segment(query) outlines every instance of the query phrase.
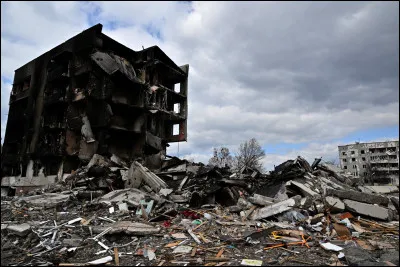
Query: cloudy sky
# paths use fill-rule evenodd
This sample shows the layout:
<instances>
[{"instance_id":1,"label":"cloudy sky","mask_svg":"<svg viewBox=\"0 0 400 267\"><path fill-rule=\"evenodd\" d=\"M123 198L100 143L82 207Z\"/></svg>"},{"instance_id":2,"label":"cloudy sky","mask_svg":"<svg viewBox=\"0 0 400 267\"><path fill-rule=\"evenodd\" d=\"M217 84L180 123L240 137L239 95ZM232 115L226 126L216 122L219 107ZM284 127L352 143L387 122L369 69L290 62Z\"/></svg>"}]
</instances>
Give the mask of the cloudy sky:
<instances>
[{"instance_id":1,"label":"cloudy sky","mask_svg":"<svg viewBox=\"0 0 400 267\"><path fill-rule=\"evenodd\" d=\"M264 160L266 170L287 159L302 155L310 160L320 156L328 160L337 158L337 146L358 141L366 141L398 139L399 134L399 2L162 2L13 2L1 1L1 136L4 137L8 111L8 102L14 70L87 28L98 23L103 24L103 32L136 51L156 44L179 65L190 64L188 142L171 145L167 153L206 162L210 157L214 146L226 146L234 152L240 143L254 137L261 143L266 152Z\"/></svg>"}]
</instances>

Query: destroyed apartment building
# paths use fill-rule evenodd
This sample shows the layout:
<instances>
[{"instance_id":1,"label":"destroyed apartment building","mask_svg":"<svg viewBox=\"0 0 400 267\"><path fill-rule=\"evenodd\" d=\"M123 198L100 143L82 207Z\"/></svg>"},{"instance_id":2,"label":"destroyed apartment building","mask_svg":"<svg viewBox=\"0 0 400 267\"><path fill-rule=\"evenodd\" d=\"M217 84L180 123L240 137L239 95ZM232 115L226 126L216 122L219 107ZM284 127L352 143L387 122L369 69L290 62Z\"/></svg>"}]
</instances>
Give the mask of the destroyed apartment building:
<instances>
[{"instance_id":1,"label":"destroyed apartment building","mask_svg":"<svg viewBox=\"0 0 400 267\"><path fill-rule=\"evenodd\" d=\"M368 177L370 174L373 182L377 184L388 184L399 185L399 141L388 141L384 142L377 142L363 143L357 142L354 144L344 145L338 147L341 168L344 172L349 173L356 177Z\"/></svg>"},{"instance_id":2,"label":"destroyed apartment building","mask_svg":"<svg viewBox=\"0 0 400 267\"><path fill-rule=\"evenodd\" d=\"M61 178L63 173L67 174L86 164L94 154L109 156L113 155L120 160L130 161L141 158L148 168L159 168L169 143L187 140L187 118L188 110L187 101L189 65L177 66L157 45L135 52L102 33L102 24L97 24L45 53L16 70L9 105L9 113L2 153L2 187L14 184L22 186L33 177L37 178L38 185ZM15 176L20 178L16 183ZM39 179L46 178L44 182Z\"/></svg>"}]
</instances>

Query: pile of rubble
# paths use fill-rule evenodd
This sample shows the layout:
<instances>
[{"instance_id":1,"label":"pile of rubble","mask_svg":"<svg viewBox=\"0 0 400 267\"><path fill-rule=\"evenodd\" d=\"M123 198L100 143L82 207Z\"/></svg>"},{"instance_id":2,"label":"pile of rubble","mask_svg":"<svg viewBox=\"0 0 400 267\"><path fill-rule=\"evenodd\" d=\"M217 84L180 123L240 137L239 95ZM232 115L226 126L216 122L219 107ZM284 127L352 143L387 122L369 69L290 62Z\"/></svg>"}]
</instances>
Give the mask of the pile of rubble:
<instances>
[{"instance_id":1,"label":"pile of rubble","mask_svg":"<svg viewBox=\"0 0 400 267\"><path fill-rule=\"evenodd\" d=\"M236 265L260 266L268 265L398 265L399 205L398 186L365 186L357 179L337 172L331 165L321 163L319 158L311 165L301 157L282 163L267 175L250 168L243 168L236 174L229 169L196 164L174 157L164 161L160 169L151 171L138 161L128 164L114 155L108 158L95 154L87 165L64 177L61 181L48 188L29 192L28 196L1 197L2 221L1 228L2 242L1 265L57 265L61 266L106 264L113 265L205 265L209 266Z\"/></svg>"}]
</instances>

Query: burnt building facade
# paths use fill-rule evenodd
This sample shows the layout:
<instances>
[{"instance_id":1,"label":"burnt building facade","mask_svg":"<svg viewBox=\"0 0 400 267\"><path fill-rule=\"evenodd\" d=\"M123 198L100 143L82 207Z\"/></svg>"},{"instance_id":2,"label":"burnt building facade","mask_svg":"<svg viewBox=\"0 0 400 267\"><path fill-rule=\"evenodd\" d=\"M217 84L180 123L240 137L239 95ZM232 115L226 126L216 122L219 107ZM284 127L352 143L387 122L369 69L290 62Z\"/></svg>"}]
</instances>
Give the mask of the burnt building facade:
<instances>
[{"instance_id":1,"label":"burnt building facade","mask_svg":"<svg viewBox=\"0 0 400 267\"><path fill-rule=\"evenodd\" d=\"M107 156L114 155L123 160L129 161L140 158L150 167L156 168L165 154L169 142L187 141L187 113L188 79L189 65L177 66L159 47L155 46L139 51L133 51L102 33L102 24L97 24L38 57L15 71L14 81L9 103L9 113L2 151L2 176L15 177L55 176L64 173L70 173L89 161L95 153Z\"/></svg>"}]
</instances>

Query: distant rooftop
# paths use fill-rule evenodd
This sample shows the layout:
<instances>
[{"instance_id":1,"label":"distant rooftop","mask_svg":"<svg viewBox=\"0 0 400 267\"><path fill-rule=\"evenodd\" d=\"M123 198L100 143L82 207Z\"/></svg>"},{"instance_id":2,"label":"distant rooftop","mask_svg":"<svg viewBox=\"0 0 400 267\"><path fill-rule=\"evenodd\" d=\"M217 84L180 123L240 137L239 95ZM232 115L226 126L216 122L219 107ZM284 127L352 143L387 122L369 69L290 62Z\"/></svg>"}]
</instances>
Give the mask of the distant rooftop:
<instances>
[{"instance_id":1,"label":"distant rooftop","mask_svg":"<svg viewBox=\"0 0 400 267\"><path fill-rule=\"evenodd\" d=\"M399 142L399 140L390 140L386 141L372 142L357 142L350 144L343 145L339 145L339 147L344 147L352 145L361 144L380 144L392 142Z\"/></svg>"}]
</instances>

